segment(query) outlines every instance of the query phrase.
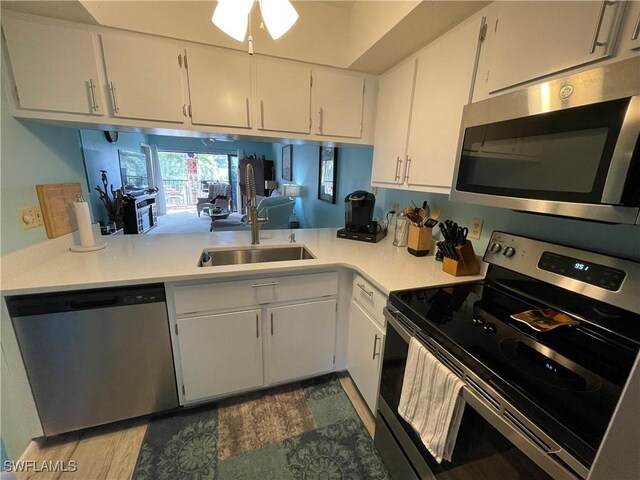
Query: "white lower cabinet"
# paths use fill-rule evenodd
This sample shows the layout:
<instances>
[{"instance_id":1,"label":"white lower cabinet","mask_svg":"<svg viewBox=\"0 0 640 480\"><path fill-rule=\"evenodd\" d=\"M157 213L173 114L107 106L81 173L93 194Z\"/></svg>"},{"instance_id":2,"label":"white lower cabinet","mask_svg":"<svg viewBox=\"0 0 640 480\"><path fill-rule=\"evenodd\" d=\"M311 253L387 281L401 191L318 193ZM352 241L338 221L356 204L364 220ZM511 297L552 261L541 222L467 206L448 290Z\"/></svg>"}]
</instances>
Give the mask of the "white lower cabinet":
<instances>
[{"instance_id":1,"label":"white lower cabinet","mask_svg":"<svg viewBox=\"0 0 640 480\"><path fill-rule=\"evenodd\" d=\"M179 342L185 401L189 402L261 386L263 382L262 335L261 328L261 309L185 318L177 320Z\"/></svg>"},{"instance_id":2,"label":"white lower cabinet","mask_svg":"<svg viewBox=\"0 0 640 480\"><path fill-rule=\"evenodd\" d=\"M385 333L381 327L356 301L351 300L350 315L347 364L349 373L351 377L374 416L376 411L382 360L382 353L384 345Z\"/></svg>"},{"instance_id":3,"label":"white lower cabinet","mask_svg":"<svg viewBox=\"0 0 640 480\"><path fill-rule=\"evenodd\" d=\"M288 380L331 371L334 365L334 352L336 324L336 299L276 307L267 309L267 318L269 326L269 331L266 335L267 341L266 353L267 375L267 383L276 383Z\"/></svg>"},{"instance_id":4,"label":"white lower cabinet","mask_svg":"<svg viewBox=\"0 0 640 480\"><path fill-rule=\"evenodd\" d=\"M181 404L189 404L333 371L336 340L338 275L335 271L318 273L226 282L199 283L188 285L171 285L167 287L169 301L175 365ZM266 293L251 294L260 289L266 289Z\"/></svg>"}]
</instances>

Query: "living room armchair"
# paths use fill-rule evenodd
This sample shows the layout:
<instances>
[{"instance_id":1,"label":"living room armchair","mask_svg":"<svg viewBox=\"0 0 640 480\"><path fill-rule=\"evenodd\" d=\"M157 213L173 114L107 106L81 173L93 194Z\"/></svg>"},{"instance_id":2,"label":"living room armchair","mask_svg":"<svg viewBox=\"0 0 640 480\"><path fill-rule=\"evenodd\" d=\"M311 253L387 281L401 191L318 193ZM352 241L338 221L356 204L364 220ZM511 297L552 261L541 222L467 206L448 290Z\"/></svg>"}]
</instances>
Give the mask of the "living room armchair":
<instances>
[{"instance_id":1,"label":"living room armchair","mask_svg":"<svg viewBox=\"0 0 640 480\"><path fill-rule=\"evenodd\" d=\"M199 217L203 208L212 208L218 206L223 209L229 209L230 201L230 183L210 183L208 187L208 197L198 197L196 206L198 215Z\"/></svg>"},{"instance_id":2,"label":"living room armchair","mask_svg":"<svg viewBox=\"0 0 640 480\"><path fill-rule=\"evenodd\" d=\"M268 221L260 226L260 230L267 229L285 229L289 227L289 220L295 205L295 201L288 197L265 197L259 203L257 207L259 217L267 216ZM251 228L247 221L246 215L241 216L233 213L228 219L216 220L212 223L212 227L213 231L247 230Z\"/></svg>"}]
</instances>

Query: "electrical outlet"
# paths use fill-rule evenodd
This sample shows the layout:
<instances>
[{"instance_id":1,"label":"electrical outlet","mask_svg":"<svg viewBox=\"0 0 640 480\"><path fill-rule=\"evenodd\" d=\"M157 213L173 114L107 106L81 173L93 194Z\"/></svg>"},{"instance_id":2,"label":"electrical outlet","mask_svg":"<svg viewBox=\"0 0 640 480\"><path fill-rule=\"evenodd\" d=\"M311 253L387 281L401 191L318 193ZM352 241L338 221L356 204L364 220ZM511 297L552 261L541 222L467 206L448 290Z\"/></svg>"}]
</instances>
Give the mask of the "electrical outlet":
<instances>
[{"instance_id":1,"label":"electrical outlet","mask_svg":"<svg viewBox=\"0 0 640 480\"><path fill-rule=\"evenodd\" d=\"M472 219L471 225L469 229L468 237L471 238L476 239L480 239L481 233L482 231L483 221L484 220L476 218Z\"/></svg>"},{"instance_id":2,"label":"electrical outlet","mask_svg":"<svg viewBox=\"0 0 640 480\"><path fill-rule=\"evenodd\" d=\"M42 214L39 205L32 205L34 206L25 207L18 209L18 217L21 230L26 230L38 227L43 225Z\"/></svg>"}]
</instances>

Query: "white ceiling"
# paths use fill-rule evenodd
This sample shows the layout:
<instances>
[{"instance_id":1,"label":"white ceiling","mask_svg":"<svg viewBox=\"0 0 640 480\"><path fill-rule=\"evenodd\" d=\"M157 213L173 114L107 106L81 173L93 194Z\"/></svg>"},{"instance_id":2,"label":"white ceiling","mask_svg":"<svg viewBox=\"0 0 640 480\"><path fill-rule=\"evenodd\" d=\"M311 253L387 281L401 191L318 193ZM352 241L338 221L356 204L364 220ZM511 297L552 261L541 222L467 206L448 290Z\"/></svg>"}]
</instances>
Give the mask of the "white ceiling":
<instances>
[{"instance_id":1,"label":"white ceiling","mask_svg":"<svg viewBox=\"0 0 640 480\"><path fill-rule=\"evenodd\" d=\"M327 65L375 74L384 72L484 6L489 1L416 1L402 0L314 1L293 1L300 19L287 34L277 41L272 40L266 31L259 29L261 17L258 8L254 8L252 15L254 46L256 53ZM210 20L216 1L109 0L3 1L0 6L7 9L82 23L95 24L246 51L247 45L235 41L212 25Z\"/></svg>"}]
</instances>

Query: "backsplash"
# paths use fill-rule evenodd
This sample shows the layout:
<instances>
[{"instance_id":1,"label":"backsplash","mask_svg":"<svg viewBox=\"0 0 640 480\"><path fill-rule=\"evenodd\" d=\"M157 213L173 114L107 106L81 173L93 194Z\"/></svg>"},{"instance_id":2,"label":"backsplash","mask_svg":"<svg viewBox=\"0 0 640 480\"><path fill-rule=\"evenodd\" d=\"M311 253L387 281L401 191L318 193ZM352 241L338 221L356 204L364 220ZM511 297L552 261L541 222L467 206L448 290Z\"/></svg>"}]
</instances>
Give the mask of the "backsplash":
<instances>
[{"instance_id":1,"label":"backsplash","mask_svg":"<svg viewBox=\"0 0 640 480\"><path fill-rule=\"evenodd\" d=\"M453 202L449 201L447 195L412 192L393 189L379 188L376 196L377 206L376 215L380 216L391 209L394 203L398 202L401 206L410 205L412 200L420 206L425 199L431 208L441 206L440 220L451 218L461 225L469 226L473 218L481 218L484 222L480 241L472 240L476 254L480 254L485 250L493 230L499 230L552 242L629 258L640 260L640 226L626 225L614 225L512 211L512 210ZM439 229L434 228L434 237L440 239Z\"/></svg>"},{"instance_id":2,"label":"backsplash","mask_svg":"<svg viewBox=\"0 0 640 480\"><path fill-rule=\"evenodd\" d=\"M344 199L346 195L356 190L371 190L370 181L372 165L372 147L358 147L338 148L337 157L338 166L335 205L318 199L319 155L319 146L293 145L292 158L293 182L302 186L302 196L296 199L295 215L303 228L313 228L344 227ZM273 144L276 165L281 165L282 149L286 144ZM289 182L281 178L281 167L278 168L276 177L279 185Z\"/></svg>"}]
</instances>

